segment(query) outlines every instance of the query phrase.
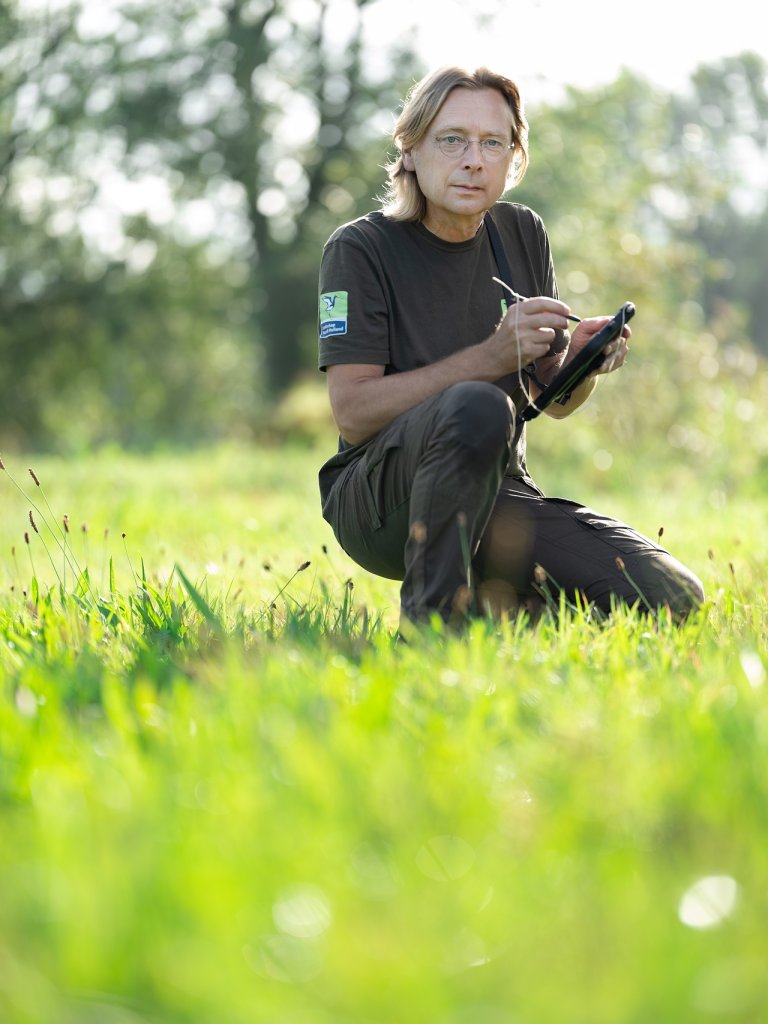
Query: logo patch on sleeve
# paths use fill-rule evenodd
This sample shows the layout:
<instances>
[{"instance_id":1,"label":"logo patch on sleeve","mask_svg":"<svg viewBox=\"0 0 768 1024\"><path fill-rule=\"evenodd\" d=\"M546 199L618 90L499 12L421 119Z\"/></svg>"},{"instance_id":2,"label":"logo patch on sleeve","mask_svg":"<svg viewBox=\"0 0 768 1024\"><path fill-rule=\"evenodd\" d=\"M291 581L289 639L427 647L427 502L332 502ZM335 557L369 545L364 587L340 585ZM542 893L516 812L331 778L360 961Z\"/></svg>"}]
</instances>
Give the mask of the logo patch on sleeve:
<instances>
[{"instance_id":1,"label":"logo patch on sleeve","mask_svg":"<svg viewBox=\"0 0 768 1024\"><path fill-rule=\"evenodd\" d=\"M322 339L330 336L346 334L348 319L348 292L344 291L321 293L319 303L319 315L320 337Z\"/></svg>"}]
</instances>

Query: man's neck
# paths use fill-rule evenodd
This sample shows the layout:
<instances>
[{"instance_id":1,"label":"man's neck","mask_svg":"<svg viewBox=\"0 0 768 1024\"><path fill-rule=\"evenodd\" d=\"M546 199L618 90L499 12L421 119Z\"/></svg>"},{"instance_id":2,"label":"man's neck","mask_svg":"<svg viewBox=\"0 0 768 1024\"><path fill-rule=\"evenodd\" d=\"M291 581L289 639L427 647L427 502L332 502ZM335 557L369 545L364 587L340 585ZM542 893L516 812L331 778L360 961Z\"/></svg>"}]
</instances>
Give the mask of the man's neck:
<instances>
[{"instance_id":1,"label":"man's neck","mask_svg":"<svg viewBox=\"0 0 768 1024\"><path fill-rule=\"evenodd\" d=\"M484 213L470 218L440 218L428 213L422 222L423 226L433 234L442 239L451 242L459 242L471 240L480 229L483 223Z\"/></svg>"}]
</instances>

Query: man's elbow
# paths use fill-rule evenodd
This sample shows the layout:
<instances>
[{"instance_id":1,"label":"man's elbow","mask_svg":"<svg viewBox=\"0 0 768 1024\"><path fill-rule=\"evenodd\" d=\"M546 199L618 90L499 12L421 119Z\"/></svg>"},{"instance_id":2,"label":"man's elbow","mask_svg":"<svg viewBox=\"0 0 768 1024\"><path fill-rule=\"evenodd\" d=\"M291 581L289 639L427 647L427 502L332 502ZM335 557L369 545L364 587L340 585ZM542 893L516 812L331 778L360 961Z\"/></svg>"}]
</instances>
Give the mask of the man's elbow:
<instances>
[{"instance_id":1,"label":"man's elbow","mask_svg":"<svg viewBox=\"0 0 768 1024\"><path fill-rule=\"evenodd\" d=\"M355 416L351 410L333 408L333 414L335 423L338 431L343 440L352 445L358 445L370 439L376 433L368 429L360 421L359 417Z\"/></svg>"}]
</instances>

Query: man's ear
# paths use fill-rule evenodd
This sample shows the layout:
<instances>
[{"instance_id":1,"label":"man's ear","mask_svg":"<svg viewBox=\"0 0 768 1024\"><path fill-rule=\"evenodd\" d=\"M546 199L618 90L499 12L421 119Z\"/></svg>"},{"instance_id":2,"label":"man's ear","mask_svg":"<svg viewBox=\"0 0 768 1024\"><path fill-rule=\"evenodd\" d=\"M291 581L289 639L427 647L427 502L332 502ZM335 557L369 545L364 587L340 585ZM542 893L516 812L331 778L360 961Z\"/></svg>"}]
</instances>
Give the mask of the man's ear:
<instances>
[{"instance_id":1,"label":"man's ear","mask_svg":"<svg viewBox=\"0 0 768 1024\"><path fill-rule=\"evenodd\" d=\"M415 171L415 167L413 159L411 150L407 150L402 152L403 167L408 171L412 172Z\"/></svg>"}]
</instances>

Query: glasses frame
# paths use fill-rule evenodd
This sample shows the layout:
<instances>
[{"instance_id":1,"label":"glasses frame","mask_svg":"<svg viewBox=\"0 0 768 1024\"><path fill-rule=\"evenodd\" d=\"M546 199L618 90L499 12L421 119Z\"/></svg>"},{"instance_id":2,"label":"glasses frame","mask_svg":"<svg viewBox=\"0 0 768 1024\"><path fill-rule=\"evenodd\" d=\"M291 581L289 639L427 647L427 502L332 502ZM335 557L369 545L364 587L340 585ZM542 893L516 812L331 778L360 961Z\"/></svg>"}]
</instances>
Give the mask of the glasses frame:
<instances>
[{"instance_id":1,"label":"glasses frame","mask_svg":"<svg viewBox=\"0 0 768 1024\"><path fill-rule=\"evenodd\" d=\"M490 149L485 144L489 142L501 142L495 137L484 139L469 139L457 132L449 132L444 135L437 135L433 137L434 143L443 155L451 159L462 157L466 154L471 144L477 143L483 158L493 163L498 163L514 149L514 143L503 145L497 150L495 147ZM446 152L443 146L449 138L461 139L464 143L464 148L456 152Z\"/></svg>"}]
</instances>

